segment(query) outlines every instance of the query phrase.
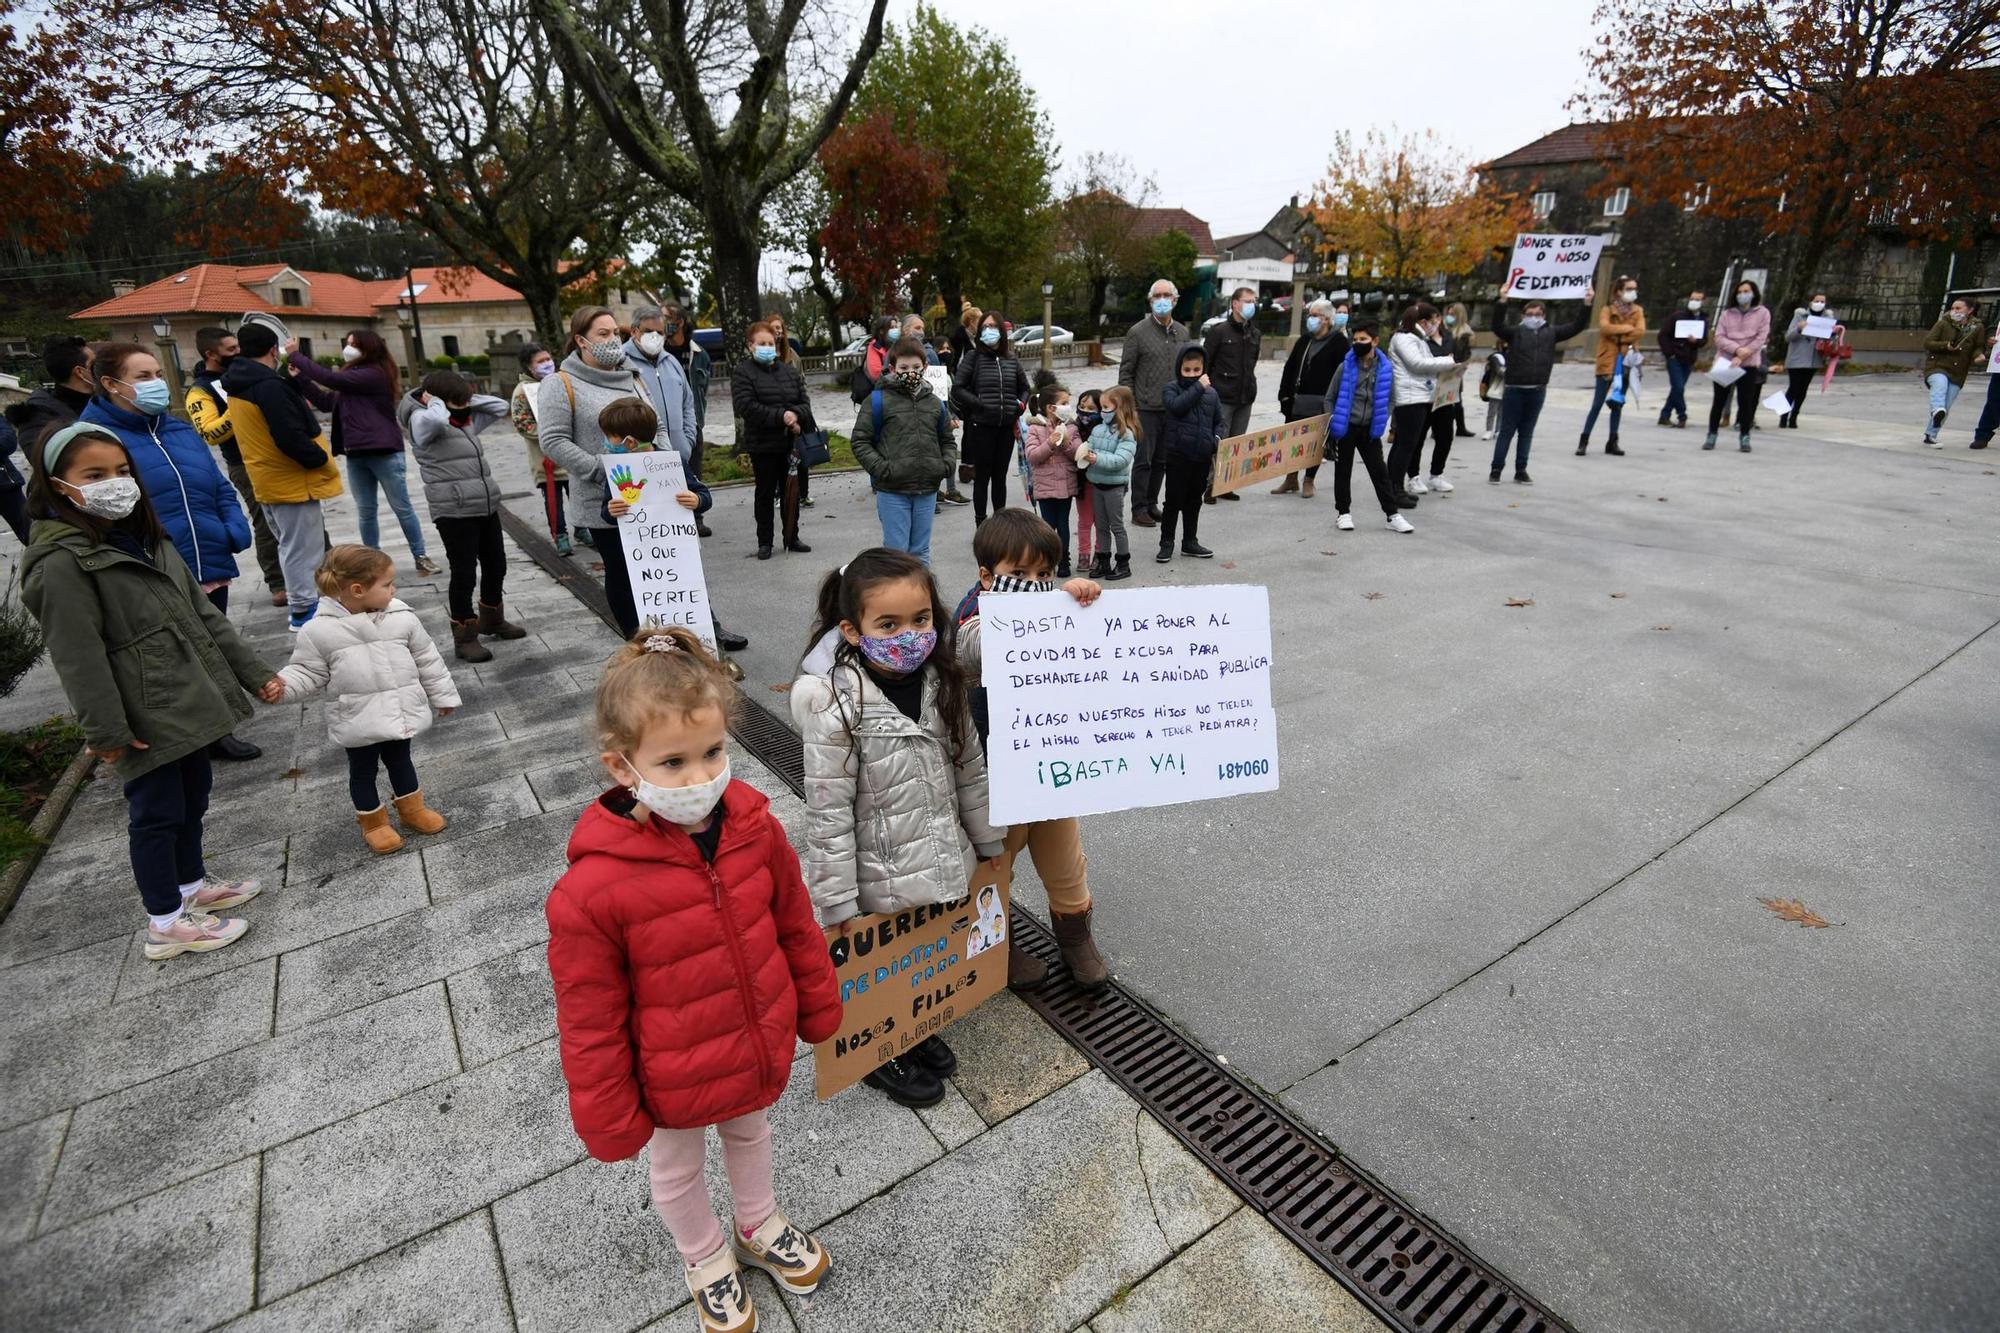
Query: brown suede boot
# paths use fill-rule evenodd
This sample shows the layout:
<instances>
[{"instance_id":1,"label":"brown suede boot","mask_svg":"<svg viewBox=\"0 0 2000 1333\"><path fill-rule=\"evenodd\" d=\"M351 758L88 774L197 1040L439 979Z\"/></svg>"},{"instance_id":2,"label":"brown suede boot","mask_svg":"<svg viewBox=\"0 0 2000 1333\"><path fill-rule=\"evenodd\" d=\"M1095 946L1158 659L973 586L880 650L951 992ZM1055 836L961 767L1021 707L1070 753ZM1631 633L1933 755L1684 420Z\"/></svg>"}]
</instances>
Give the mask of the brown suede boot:
<instances>
[{"instance_id":1,"label":"brown suede boot","mask_svg":"<svg viewBox=\"0 0 2000 1333\"><path fill-rule=\"evenodd\" d=\"M1060 947L1062 958L1076 981L1085 988L1096 989L1109 981L1109 973L1092 937L1090 925L1091 909L1087 908L1083 912L1070 915L1051 913L1052 928Z\"/></svg>"},{"instance_id":2,"label":"brown suede boot","mask_svg":"<svg viewBox=\"0 0 2000 1333\"><path fill-rule=\"evenodd\" d=\"M490 662L493 656L490 650L479 641L479 622L475 617L462 620L450 619L455 655L460 660L477 663Z\"/></svg>"},{"instance_id":3,"label":"brown suede boot","mask_svg":"<svg viewBox=\"0 0 2000 1333\"><path fill-rule=\"evenodd\" d=\"M1291 473L1286 475L1281 484L1273 489L1271 494L1280 494L1297 493L1299 489L1299 477L1297 473Z\"/></svg>"},{"instance_id":4,"label":"brown suede boot","mask_svg":"<svg viewBox=\"0 0 2000 1333\"><path fill-rule=\"evenodd\" d=\"M1300 493L1303 498L1313 498L1316 490L1314 479L1309 477L1302 480Z\"/></svg>"},{"instance_id":5,"label":"brown suede boot","mask_svg":"<svg viewBox=\"0 0 2000 1333\"><path fill-rule=\"evenodd\" d=\"M518 640L526 637L528 632L524 627L505 621L502 606L481 603L478 608L477 628L480 634L505 640Z\"/></svg>"},{"instance_id":6,"label":"brown suede boot","mask_svg":"<svg viewBox=\"0 0 2000 1333\"><path fill-rule=\"evenodd\" d=\"M389 826L389 813L386 807L378 807L370 812L357 812L357 821L371 850L379 854L389 854L398 851L403 846L403 840L395 830Z\"/></svg>"},{"instance_id":7,"label":"brown suede boot","mask_svg":"<svg viewBox=\"0 0 2000 1333\"><path fill-rule=\"evenodd\" d=\"M422 790L407 795L394 797L393 803L397 819L404 829L418 834L435 834L448 826L445 818L426 807Z\"/></svg>"},{"instance_id":8,"label":"brown suede boot","mask_svg":"<svg viewBox=\"0 0 2000 1333\"><path fill-rule=\"evenodd\" d=\"M1019 941L1010 941L1008 976L1007 986L1014 991L1031 991L1039 989L1048 982L1048 971L1046 965L1036 956L1020 946Z\"/></svg>"}]
</instances>

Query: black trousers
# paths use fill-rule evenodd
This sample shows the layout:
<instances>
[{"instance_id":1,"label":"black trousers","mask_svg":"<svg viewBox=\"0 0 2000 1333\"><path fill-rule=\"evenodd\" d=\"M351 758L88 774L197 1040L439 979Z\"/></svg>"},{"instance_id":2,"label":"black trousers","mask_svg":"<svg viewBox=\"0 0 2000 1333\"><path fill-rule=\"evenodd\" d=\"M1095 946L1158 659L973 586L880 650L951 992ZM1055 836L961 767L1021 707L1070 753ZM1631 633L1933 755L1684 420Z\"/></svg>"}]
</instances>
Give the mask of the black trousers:
<instances>
[{"instance_id":1,"label":"black trousers","mask_svg":"<svg viewBox=\"0 0 2000 1333\"><path fill-rule=\"evenodd\" d=\"M1415 475L1416 467L1429 426L1431 409L1427 401L1394 406L1391 417L1394 438L1387 464L1389 477L1394 485L1401 487L1405 478Z\"/></svg>"},{"instance_id":2,"label":"black trousers","mask_svg":"<svg viewBox=\"0 0 2000 1333\"><path fill-rule=\"evenodd\" d=\"M497 608L503 605L506 552L498 512L478 517L437 517L433 520L444 546L449 571L448 602L450 617L461 621L474 618L473 590L477 581L480 603Z\"/></svg>"},{"instance_id":3,"label":"black trousers","mask_svg":"<svg viewBox=\"0 0 2000 1333\"><path fill-rule=\"evenodd\" d=\"M1135 516L1144 510L1158 508L1166 471L1164 458L1155 453L1155 444L1164 434L1165 413L1163 409L1138 411L1141 431L1135 452L1135 461L1130 480L1131 513Z\"/></svg>"},{"instance_id":4,"label":"black trousers","mask_svg":"<svg viewBox=\"0 0 2000 1333\"><path fill-rule=\"evenodd\" d=\"M1338 442L1335 458L1335 497L1337 513L1351 513L1351 474L1355 455L1359 453L1386 517L1394 515L1399 511L1385 466L1380 441L1365 428L1358 430L1350 428L1349 433Z\"/></svg>"},{"instance_id":5,"label":"black trousers","mask_svg":"<svg viewBox=\"0 0 2000 1333\"><path fill-rule=\"evenodd\" d=\"M775 514L785 495L787 478L793 473L793 456L790 452L750 453L755 485L753 500L758 547L774 546ZM786 515L785 534L788 538L796 535L796 517L788 511Z\"/></svg>"},{"instance_id":6,"label":"black trousers","mask_svg":"<svg viewBox=\"0 0 2000 1333\"><path fill-rule=\"evenodd\" d=\"M967 422L964 431L964 455L975 467L972 497L976 520L983 520L989 511L1005 507L1007 498L1007 474L1012 462L1014 431L1011 423L993 424Z\"/></svg>"},{"instance_id":7,"label":"black trousers","mask_svg":"<svg viewBox=\"0 0 2000 1333\"><path fill-rule=\"evenodd\" d=\"M1432 450L1428 475L1435 478L1443 472L1458 429L1462 422L1462 403L1432 408L1429 423ZM1412 476L1422 470L1422 447L1420 442L1412 466Z\"/></svg>"},{"instance_id":8,"label":"black trousers","mask_svg":"<svg viewBox=\"0 0 2000 1333\"><path fill-rule=\"evenodd\" d=\"M603 583L610 607L621 634L628 639L636 632L639 623L623 549L617 528L591 528L592 544L602 562Z\"/></svg>"},{"instance_id":9,"label":"black trousers","mask_svg":"<svg viewBox=\"0 0 2000 1333\"><path fill-rule=\"evenodd\" d=\"M1751 432L1766 375L1762 370L1748 371L1730 386L1714 388L1709 427L1710 434L1718 433L1727 419L1728 407L1733 394L1736 402L1736 425L1740 434L1746 436Z\"/></svg>"},{"instance_id":10,"label":"black trousers","mask_svg":"<svg viewBox=\"0 0 2000 1333\"><path fill-rule=\"evenodd\" d=\"M380 742L346 749L349 769L350 795L357 813L368 813L381 807L376 781L377 763L389 773L392 795L403 797L416 792L420 786L411 757L411 740L401 739Z\"/></svg>"},{"instance_id":11,"label":"black trousers","mask_svg":"<svg viewBox=\"0 0 2000 1333\"><path fill-rule=\"evenodd\" d=\"M178 886L200 880L206 872L203 857L203 821L208 805L213 778L205 747L174 762L163 765L123 785L128 805L128 853L147 914L160 917L179 910L183 900Z\"/></svg>"},{"instance_id":12,"label":"black trousers","mask_svg":"<svg viewBox=\"0 0 2000 1333\"><path fill-rule=\"evenodd\" d=\"M1781 419L1781 424L1788 422L1793 427L1797 426L1800 410L1813 380L1819 372L1809 368L1793 368L1788 370L1788 387L1786 396L1790 404L1790 412Z\"/></svg>"},{"instance_id":13,"label":"black trousers","mask_svg":"<svg viewBox=\"0 0 2000 1333\"><path fill-rule=\"evenodd\" d=\"M1183 547L1197 544L1198 521L1202 510L1211 460L1203 458L1191 459L1177 454L1163 458L1155 454L1156 471L1164 470L1164 504L1159 526L1161 546L1173 546L1178 519Z\"/></svg>"}]
</instances>

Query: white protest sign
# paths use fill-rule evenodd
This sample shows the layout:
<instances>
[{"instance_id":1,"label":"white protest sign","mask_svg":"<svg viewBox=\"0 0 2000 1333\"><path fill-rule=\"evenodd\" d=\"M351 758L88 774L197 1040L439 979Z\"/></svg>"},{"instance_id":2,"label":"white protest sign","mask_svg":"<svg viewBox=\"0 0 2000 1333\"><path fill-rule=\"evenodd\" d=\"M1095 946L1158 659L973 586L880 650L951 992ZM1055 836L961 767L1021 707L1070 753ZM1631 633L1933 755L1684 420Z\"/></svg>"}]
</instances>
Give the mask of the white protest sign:
<instances>
[{"instance_id":1,"label":"white protest sign","mask_svg":"<svg viewBox=\"0 0 2000 1333\"><path fill-rule=\"evenodd\" d=\"M618 521L618 533L636 609L641 624L688 627L714 652L716 647L694 512L681 504L677 497L687 489L681 456L672 449L605 456L606 485L612 496L632 506Z\"/></svg>"},{"instance_id":2,"label":"white protest sign","mask_svg":"<svg viewBox=\"0 0 2000 1333\"><path fill-rule=\"evenodd\" d=\"M1523 234L1517 234L1501 296L1518 300L1536 298L1548 300L1583 299L1592 281L1604 237L1597 234Z\"/></svg>"},{"instance_id":3,"label":"white protest sign","mask_svg":"<svg viewBox=\"0 0 2000 1333\"><path fill-rule=\"evenodd\" d=\"M1699 319L1681 319L1676 321L1674 329L1674 337L1684 340L1702 341L1706 335L1705 322Z\"/></svg>"},{"instance_id":4,"label":"white protest sign","mask_svg":"<svg viewBox=\"0 0 2000 1333\"><path fill-rule=\"evenodd\" d=\"M1996 343L1991 352L1985 369L1987 374L2000 374L2000 343Z\"/></svg>"},{"instance_id":5,"label":"white protest sign","mask_svg":"<svg viewBox=\"0 0 2000 1333\"><path fill-rule=\"evenodd\" d=\"M927 366L924 375L933 392L940 402L948 402L952 385L950 372L944 366Z\"/></svg>"},{"instance_id":6,"label":"white protest sign","mask_svg":"<svg viewBox=\"0 0 2000 1333\"><path fill-rule=\"evenodd\" d=\"M1717 387L1727 388L1743 377L1745 369L1729 360L1719 359L1713 363L1708 375Z\"/></svg>"},{"instance_id":7,"label":"white protest sign","mask_svg":"<svg viewBox=\"0 0 2000 1333\"><path fill-rule=\"evenodd\" d=\"M987 752L992 818L1005 824L1180 803L1278 789L1277 739L1270 681L1271 651L1269 599L1264 587L1238 585L1110 591L1086 609L1065 592L990 594L981 597L983 676L991 723Z\"/></svg>"},{"instance_id":8,"label":"white protest sign","mask_svg":"<svg viewBox=\"0 0 2000 1333\"><path fill-rule=\"evenodd\" d=\"M1803 324L1802 336L1816 340L1833 338L1837 321L1831 316L1820 316L1808 315Z\"/></svg>"}]
</instances>

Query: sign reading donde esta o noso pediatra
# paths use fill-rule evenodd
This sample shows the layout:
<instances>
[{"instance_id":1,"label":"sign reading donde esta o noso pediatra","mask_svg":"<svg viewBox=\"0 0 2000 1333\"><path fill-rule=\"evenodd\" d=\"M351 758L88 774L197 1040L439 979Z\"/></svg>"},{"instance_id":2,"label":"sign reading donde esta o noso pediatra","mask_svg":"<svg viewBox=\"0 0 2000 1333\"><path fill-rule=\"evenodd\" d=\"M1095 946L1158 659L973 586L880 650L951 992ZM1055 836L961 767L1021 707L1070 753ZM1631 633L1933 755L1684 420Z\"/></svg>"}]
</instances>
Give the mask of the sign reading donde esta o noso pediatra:
<instances>
[{"instance_id":1,"label":"sign reading donde esta o noso pediatra","mask_svg":"<svg viewBox=\"0 0 2000 1333\"><path fill-rule=\"evenodd\" d=\"M617 532L628 571L636 612L642 624L684 627L694 632L712 653L717 650L694 513L679 503L678 496L687 489L682 461L673 449L604 456L607 489L632 507L618 520Z\"/></svg>"},{"instance_id":2,"label":"sign reading donde esta o noso pediatra","mask_svg":"<svg viewBox=\"0 0 2000 1333\"><path fill-rule=\"evenodd\" d=\"M1583 299L1591 284L1604 238L1601 234L1517 234L1501 296L1517 300L1536 298L1547 300Z\"/></svg>"},{"instance_id":3,"label":"sign reading donde esta o noso pediatra","mask_svg":"<svg viewBox=\"0 0 2000 1333\"><path fill-rule=\"evenodd\" d=\"M1255 585L1110 591L1086 609L1063 591L981 596L983 681L988 691L990 730L987 752L992 818L1003 824L1172 804L1278 789L1279 765L1270 676L1272 659L1268 591Z\"/></svg>"}]
</instances>

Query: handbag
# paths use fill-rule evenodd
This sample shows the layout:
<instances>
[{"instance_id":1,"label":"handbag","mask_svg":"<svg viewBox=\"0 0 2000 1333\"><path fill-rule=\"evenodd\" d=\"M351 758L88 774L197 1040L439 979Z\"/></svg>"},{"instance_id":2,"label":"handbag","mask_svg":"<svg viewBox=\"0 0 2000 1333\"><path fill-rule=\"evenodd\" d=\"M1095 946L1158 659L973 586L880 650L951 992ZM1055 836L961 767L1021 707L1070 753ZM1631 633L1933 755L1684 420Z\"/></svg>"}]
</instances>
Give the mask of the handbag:
<instances>
[{"instance_id":1,"label":"handbag","mask_svg":"<svg viewBox=\"0 0 2000 1333\"><path fill-rule=\"evenodd\" d=\"M808 467L831 463L831 454L828 434L825 430L815 429L801 432L795 444L794 455L798 462Z\"/></svg>"},{"instance_id":2,"label":"handbag","mask_svg":"<svg viewBox=\"0 0 2000 1333\"><path fill-rule=\"evenodd\" d=\"M1823 358L1829 360L1843 360L1852 358L1854 349L1843 338L1816 339L1814 346L1817 353Z\"/></svg>"}]
</instances>

